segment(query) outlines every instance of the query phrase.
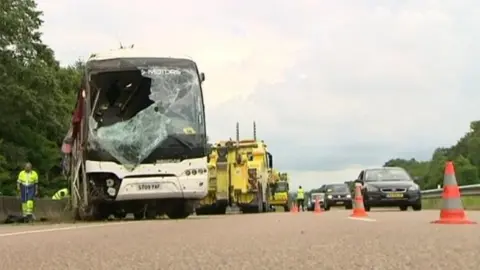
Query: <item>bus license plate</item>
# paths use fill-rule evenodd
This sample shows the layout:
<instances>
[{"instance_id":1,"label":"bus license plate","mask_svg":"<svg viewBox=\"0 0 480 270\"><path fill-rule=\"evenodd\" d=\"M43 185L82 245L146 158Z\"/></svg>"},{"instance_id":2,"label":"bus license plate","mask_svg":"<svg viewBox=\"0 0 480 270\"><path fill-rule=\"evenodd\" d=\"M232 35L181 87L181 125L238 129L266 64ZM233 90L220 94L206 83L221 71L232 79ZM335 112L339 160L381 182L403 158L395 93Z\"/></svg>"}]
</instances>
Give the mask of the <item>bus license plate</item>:
<instances>
[{"instance_id":1,"label":"bus license plate","mask_svg":"<svg viewBox=\"0 0 480 270\"><path fill-rule=\"evenodd\" d=\"M161 185L160 183L156 183L154 184L138 184L137 187L138 191L144 191L157 190L161 189Z\"/></svg>"}]
</instances>

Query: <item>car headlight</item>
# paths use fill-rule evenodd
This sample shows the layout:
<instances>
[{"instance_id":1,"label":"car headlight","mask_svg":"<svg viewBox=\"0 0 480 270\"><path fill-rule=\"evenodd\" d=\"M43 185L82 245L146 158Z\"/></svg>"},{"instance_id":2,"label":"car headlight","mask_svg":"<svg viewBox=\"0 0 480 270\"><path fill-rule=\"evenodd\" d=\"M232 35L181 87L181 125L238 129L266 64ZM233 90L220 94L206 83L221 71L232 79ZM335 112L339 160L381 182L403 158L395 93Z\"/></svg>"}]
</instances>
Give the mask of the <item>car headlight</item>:
<instances>
[{"instance_id":1,"label":"car headlight","mask_svg":"<svg viewBox=\"0 0 480 270\"><path fill-rule=\"evenodd\" d=\"M374 192L379 191L379 188L378 188L374 186L369 185L367 186L366 187L366 191L370 192Z\"/></svg>"},{"instance_id":2,"label":"car headlight","mask_svg":"<svg viewBox=\"0 0 480 270\"><path fill-rule=\"evenodd\" d=\"M348 194L347 193L346 198L351 198L351 196L352 195Z\"/></svg>"},{"instance_id":3,"label":"car headlight","mask_svg":"<svg viewBox=\"0 0 480 270\"><path fill-rule=\"evenodd\" d=\"M407 189L410 191L415 191L419 190L419 186L417 185L413 185Z\"/></svg>"},{"instance_id":4,"label":"car headlight","mask_svg":"<svg viewBox=\"0 0 480 270\"><path fill-rule=\"evenodd\" d=\"M328 195L327 197L328 199L332 199L333 198L332 195Z\"/></svg>"}]
</instances>

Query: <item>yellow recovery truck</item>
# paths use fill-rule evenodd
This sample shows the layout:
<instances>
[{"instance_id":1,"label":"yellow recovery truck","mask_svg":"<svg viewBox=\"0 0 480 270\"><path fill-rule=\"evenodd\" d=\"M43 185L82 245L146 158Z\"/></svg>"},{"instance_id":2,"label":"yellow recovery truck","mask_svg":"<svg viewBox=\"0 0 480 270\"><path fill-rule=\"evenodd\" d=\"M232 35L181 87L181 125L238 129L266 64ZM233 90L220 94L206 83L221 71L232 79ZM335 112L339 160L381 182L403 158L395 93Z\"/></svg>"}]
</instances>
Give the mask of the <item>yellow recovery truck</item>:
<instances>
[{"instance_id":1,"label":"yellow recovery truck","mask_svg":"<svg viewBox=\"0 0 480 270\"><path fill-rule=\"evenodd\" d=\"M221 170L218 178L217 175L217 166L225 166L225 161L219 160L217 150L217 146L225 144L225 142L220 142L212 146L210 154L208 158L208 194L204 199L200 201L199 206L195 210L197 215L204 215L225 214L227 208L229 204L229 188L228 175L224 175L224 170Z\"/></svg>"},{"instance_id":2,"label":"yellow recovery truck","mask_svg":"<svg viewBox=\"0 0 480 270\"><path fill-rule=\"evenodd\" d=\"M224 214L226 210L227 206L237 206L244 213L255 213L268 211L270 208L268 197L270 193L270 185L268 184L269 170L272 166L272 156L267 150L267 145L262 141L258 141L256 137L256 126L254 122L254 134L253 139L240 140L239 135L239 123L236 124L236 141L221 141L215 144L210 157L209 170L209 192L206 198L203 199L196 211L198 215L207 214Z\"/></svg>"},{"instance_id":3,"label":"yellow recovery truck","mask_svg":"<svg viewBox=\"0 0 480 270\"><path fill-rule=\"evenodd\" d=\"M276 171L272 169L270 179L269 188L271 192L269 198L270 205L274 207L274 208L278 206L283 208L285 212L289 212L289 201L288 197L289 187L289 181L287 173L281 173Z\"/></svg>"}]
</instances>

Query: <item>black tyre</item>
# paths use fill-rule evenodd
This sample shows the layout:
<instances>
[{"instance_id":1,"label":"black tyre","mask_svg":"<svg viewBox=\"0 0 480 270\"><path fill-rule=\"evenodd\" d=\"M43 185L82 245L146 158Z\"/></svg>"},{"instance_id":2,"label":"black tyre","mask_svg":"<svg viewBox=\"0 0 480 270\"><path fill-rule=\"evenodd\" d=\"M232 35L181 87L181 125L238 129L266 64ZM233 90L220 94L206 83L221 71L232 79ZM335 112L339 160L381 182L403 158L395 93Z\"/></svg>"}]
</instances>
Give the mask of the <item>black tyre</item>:
<instances>
[{"instance_id":1,"label":"black tyre","mask_svg":"<svg viewBox=\"0 0 480 270\"><path fill-rule=\"evenodd\" d=\"M400 206L399 209L400 207L400 211L407 211L408 210L408 206Z\"/></svg>"},{"instance_id":2,"label":"black tyre","mask_svg":"<svg viewBox=\"0 0 480 270\"><path fill-rule=\"evenodd\" d=\"M289 206L287 205L282 208L284 208L284 212L289 212L290 210Z\"/></svg>"},{"instance_id":3,"label":"black tyre","mask_svg":"<svg viewBox=\"0 0 480 270\"><path fill-rule=\"evenodd\" d=\"M103 204L92 204L91 207L91 212L93 221L102 221L108 219L110 215L110 213L107 206Z\"/></svg>"},{"instance_id":4,"label":"black tyre","mask_svg":"<svg viewBox=\"0 0 480 270\"><path fill-rule=\"evenodd\" d=\"M166 215L171 219L184 219L188 217L191 213L190 209L184 201L179 201L181 202L176 203L166 211Z\"/></svg>"},{"instance_id":5,"label":"black tyre","mask_svg":"<svg viewBox=\"0 0 480 270\"><path fill-rule=\"evenodd\" d=\"M422 209L422 205L423 204L419 203L412 206L412 207L414 211L421 211Z\"/></svg>"},{"instance_id":6,"label":"black tyre","mask_svg":"<svg viewBox=\"0 0 480 270\"><path fill-rule=\"evenodd\" d=\"M114 217L118 219L125 219L127 214L126 212L122 211L120 212L116 212L114 213Z\"/></svg>"},{"instance_id":7,"label":"black tyre","mask_svg":"<svg viewBox=\"0 0 480 270\"><path fill-rule=\"evenodd\" d=\"M271 192L269 187L267 183L267 186L265 196L266 196L265 201L263 204L263 211L266 212L272 212L272 210L268 199ZM264 196L262 192L262 199L263 201L263 196Z\"/></svg>"},{"instance_id":8,"label":"black tyre","mask_svg":"<svg viewBox=\"0 0 480 270\"><path fill-rule=\"evenodd\" d=\"M347 204L345 207L346 210L350 210L354 208L353 207L352 204Z\"/></svg>"},{"instance_id":9,"label":"black tyre","mask_svg":"<svg viewBox=\"0 0 480 270\"><path fill-rule=\"evenodd\" d=\"M258 209L258 213L260 213L264 212L263 194L263 190L261 185L260 184L257 193L257 201Z\"/></svg>"},{"instance_id":10,"label":"black tyre","mask_svg":"<svg viewBox=\"0 0 480 270\"><path fill-rule=\"evenodd\" d=\"M226 205L224 206L217 206L215 213L216 214L221 215L225 215L226 213L227 206Z\"/></svg>"},{"instance_id":11,"label":"black tyre","mask_svg":"<svg viewBox=\"0 0 480 270\"><path fill-rule=\"evenodd\" d=\"M144 210L133 213L135 221L136 220L141 220L143 219L145 215L144 216L144 211L142 211Z\"/></svg>"},{"instance_id":12,"label":"black tyre","mask_svg":"<svg viewBox=\"0 0 480 270\"><path fill-rule=\"evenodd\" d=\"M157 215L156 209L147 209L146 213L145 214L145 218L149 220L151 220L156 219Z\"/></svg>"},{"instance_id":13,"label":"black tyre","mask_svg":"<svg viewBox=\"0 0 480 270\"><path fill-rule=\"evenodd\" d=\"M369 212L371 209L371 207L366 205L365 206L364 205L365 211Z\"/></svg>"}]
</instances>

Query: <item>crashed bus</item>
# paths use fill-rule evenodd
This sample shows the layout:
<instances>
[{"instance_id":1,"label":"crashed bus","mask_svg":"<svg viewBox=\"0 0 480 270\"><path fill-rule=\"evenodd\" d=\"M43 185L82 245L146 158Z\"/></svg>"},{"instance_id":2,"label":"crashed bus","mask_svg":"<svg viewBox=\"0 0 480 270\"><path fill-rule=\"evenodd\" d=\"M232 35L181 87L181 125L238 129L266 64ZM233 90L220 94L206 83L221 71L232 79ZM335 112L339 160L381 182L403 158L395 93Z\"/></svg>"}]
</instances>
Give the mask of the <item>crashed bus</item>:
<instances>
[{"instance_id":1,"label":"crashed bus","mask_svg":"<svg viewBox=\"0 0 480 270\"><path fill-rule=\"evenodd\" d=\"M180 219L188 217L193 211L195 205L206 196L208 189L207 157L209 153L207 141L202 84L206 76L199 72L196 64L193 60L160 56L130 47L91 55L86 63L84 76L77 100L71 126L64 140L62 150L65 155L64 168L71 183L71 205L79 220L101 220L113 215L118 218L123 218L129 213L133 214L135 219L154 218L158 215L166 215L172 219Z\"/></svg>"}]
</instances>

